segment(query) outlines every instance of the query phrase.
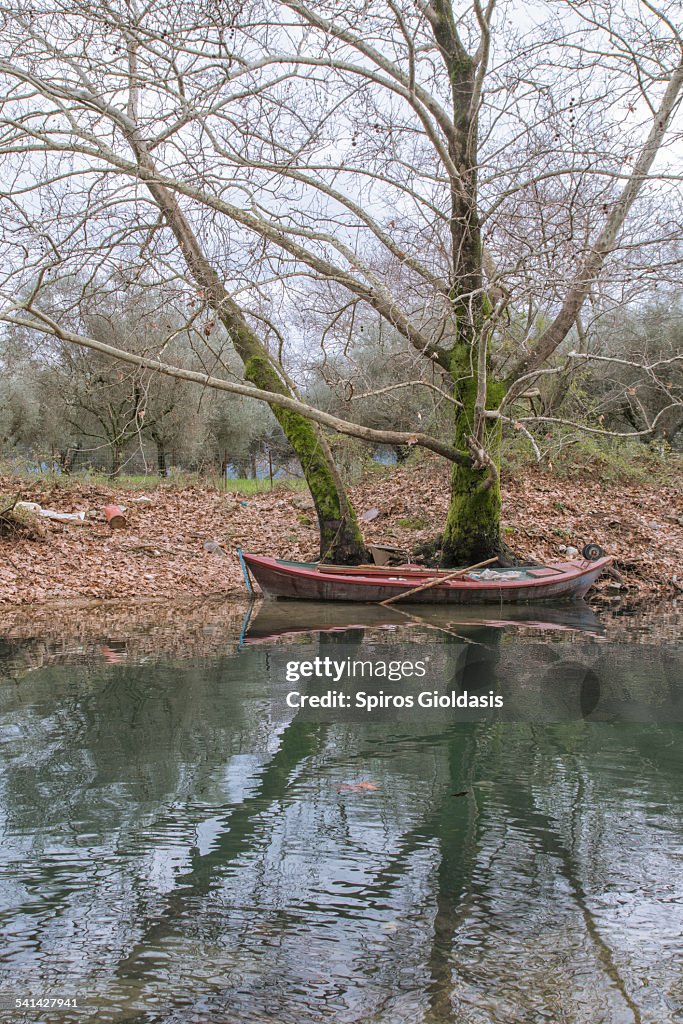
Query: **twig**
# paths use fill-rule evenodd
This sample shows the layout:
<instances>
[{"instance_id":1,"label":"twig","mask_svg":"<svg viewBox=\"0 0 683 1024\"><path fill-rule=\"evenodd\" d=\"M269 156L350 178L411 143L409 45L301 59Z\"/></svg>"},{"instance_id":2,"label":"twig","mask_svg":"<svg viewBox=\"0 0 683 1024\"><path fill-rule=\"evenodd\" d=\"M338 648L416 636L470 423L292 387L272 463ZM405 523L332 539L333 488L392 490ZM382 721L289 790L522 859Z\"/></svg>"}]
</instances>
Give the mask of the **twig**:
<instances>
[{"instance_id":1,"label":"twig","mask_svg":"<svg viewBox=\"0 0 683 1024\"><path fill-rule=\"evenodd\" d=\"M486 451L482 444L479 443L473 434L466 439L466 443L471 453L473 468L478 469L487 468L487 476L480 486L481 490L485 492L498 481L498 470L493 460Z\"/></svg>"}]
</instances>

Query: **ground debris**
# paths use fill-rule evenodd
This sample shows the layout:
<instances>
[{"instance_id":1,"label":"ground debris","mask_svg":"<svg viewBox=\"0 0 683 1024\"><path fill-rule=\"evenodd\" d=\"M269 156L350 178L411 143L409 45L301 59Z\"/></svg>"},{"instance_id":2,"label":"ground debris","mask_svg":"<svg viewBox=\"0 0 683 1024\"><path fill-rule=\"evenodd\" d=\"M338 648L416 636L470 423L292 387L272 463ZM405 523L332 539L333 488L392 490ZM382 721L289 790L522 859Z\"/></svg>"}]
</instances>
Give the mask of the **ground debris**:
<instances>
[{"instance_id":1,"label":"ground debris","mask_svg":"<svg viewBox=\"0 0 683 1024\"><path fill-rule=\"evenodd\" d=\"M231 554L238 545L251 552L299 560L314 560L318 554L317 531L301 521L302 494L282 488L250 496L247 503L240 495L210 487L161 485L151 493L152 501L141 502L139 493L119 487L51 483L0 478L0 492L13 496L20 489L20 499L75 513L116 503L126 507L128 530L111 532L104 521L88 516L87 531L34 517L32 529L9 530L0 540L0 603L21 605L66 599L187 598L244 596L244 585L238 561ZM542 562L563 560L563 550L596 541L612 556L623 579L622 596L630 602L675 596L679 592L681 573L679 553L683 548L683 504L680 493L671 487L655 489L641 484L596 486L595 481L559 480L543 469L531 469L518 479L504 480L503 518L505 542L521 557ZM401 467L381 475L376 474L350 490L356 509L377 509L381 515L362 525L367 543L390 545L410 551L436 537L443 527L448 504L448 468L428 459L415 467ZM216 557L205 549L207 539L229 557ZM611 581L606 575L596 591L606 593Z\"/></svg>"}]
</instances>

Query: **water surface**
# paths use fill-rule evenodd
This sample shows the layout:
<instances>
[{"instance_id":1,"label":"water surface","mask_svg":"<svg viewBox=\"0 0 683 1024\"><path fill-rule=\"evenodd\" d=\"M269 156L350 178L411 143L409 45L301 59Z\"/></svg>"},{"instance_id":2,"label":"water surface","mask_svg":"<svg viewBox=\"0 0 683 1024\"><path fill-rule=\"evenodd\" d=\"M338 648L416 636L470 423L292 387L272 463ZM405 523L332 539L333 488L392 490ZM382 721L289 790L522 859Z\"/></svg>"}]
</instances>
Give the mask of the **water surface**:
<instances>
[{"instance_id":1,"label":"water surface","mask_svg":"<svg viewBox=\"0 0 683 1024\"><path fill-rule=\"evenodd\" d=\"M242 609L198 609L188 619L106 620L67 629L15 625L0 646L1 983L6 1019L123 1022L398 1022L658 1024L683 1020L681 840L680 651L675 612L658 635L656 622L620 620L577 608L528 615L451 613L378 616L376 610L268 605L245 625ZM281 659L340 653L377 658L393 649L428 654L440 686L495 687L506 696L507 715L490 711L469 722L453 711L424 716L303 716L282 701ZM77 1010L11 1010L14 997L79 997Z\"/></svg>"}]
</instances>

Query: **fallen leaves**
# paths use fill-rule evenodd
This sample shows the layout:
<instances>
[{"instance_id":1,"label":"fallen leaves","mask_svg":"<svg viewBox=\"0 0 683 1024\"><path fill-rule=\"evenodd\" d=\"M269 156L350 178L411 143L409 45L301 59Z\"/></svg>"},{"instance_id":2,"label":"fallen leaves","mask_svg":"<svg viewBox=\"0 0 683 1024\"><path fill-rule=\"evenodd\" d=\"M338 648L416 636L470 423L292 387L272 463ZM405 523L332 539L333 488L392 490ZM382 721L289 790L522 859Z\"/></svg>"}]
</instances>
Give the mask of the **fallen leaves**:
<instances>
[{"instance_id":1,"label":"fallen leaves","mask_svg":"<svg viewBox=\"0 0 683 1024\"><path fill-rule=\"evenodd\" d=\"M301 493L277 491L258 495L246 502L239 495L193 485L182 490L161 486L149 500L138 501L139 495L122 487L83 486L66 488L41 480L22 482L22 495L67 512L87 510L86 520L78 535L57 523L46 523L42 543L17 534L0 540L0 603L29 604L59 598L143 599L162 596L175 601L190 597L225 597L245 594L241 572L232 551L239 542L254 552L311 559L317 555L317 534L306 528L291 532L297 518L291 501ZM113 502L127 507L128 530L110 531L101 510ZM229 557L216 557L219 550Z\"/></svg>"},{"instance_id":2,"label":"fallen leaves","mask_svg":"<svg viewBox=\"0 0 683 1024\"><path fill-rule=\"evenodd\" d=\"M41 519L39 535L12 531L0 540L0 603L22 605L61 599L111 599L125 601L162 597L173 601L191 598L245 596L241 570L232 552L237 544L254 553L311 561L318 556L318 531L297 521L302 509L311 508L309 495L281 488L244 498L237 494L193 485L180 489L163 486L145 497L124 488L88 484L66 487L41 479L21 482L21 497L66 512L87 512L86 521L79 529ZM597 542L616 558L616 568L624 575L629 600L674 595L673 576L680 580L679 552L683 549L683 511L680 494L672 488L655 489L639 485L605 487L592 480L559 480L541 469L528 469L520 479L503 481L503 535L514 552L543 562L563 560L560 548ZM448 508L448 466L427 458L417 466L376 473L350 491L355 508L372 511L373 519L362 523L368 544L389 544L408 551L441 533ZM109 531L101 509L112 502L126 506L127 530ZM14 494L17 480L0 480L0 490Z\"/></svg>"}]
</instances>

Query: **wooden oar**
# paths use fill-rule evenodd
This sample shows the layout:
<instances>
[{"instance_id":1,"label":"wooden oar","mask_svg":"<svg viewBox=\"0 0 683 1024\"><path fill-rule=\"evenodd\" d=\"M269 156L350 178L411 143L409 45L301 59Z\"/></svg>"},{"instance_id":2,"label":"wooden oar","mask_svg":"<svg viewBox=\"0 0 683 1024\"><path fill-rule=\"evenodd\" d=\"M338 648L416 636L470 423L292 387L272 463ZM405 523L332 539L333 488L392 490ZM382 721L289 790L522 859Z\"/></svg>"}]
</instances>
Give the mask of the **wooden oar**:
<instances>
[{"instance_id":1,"label":"wooden oar","mask_svg":"<svg viewBox=\"0 0 683 1024\"><path fill-rule=\"evenodd\" d=\"M437 585L445 583L476 569L484 567L498 561L498 557L496 556L471 566L453 572L444 576L438 576L423 584L410 590L391 597L379 603L382 606L387 606L392 604L401 599L406 598Z\"/></svg>"}]
</instances>

